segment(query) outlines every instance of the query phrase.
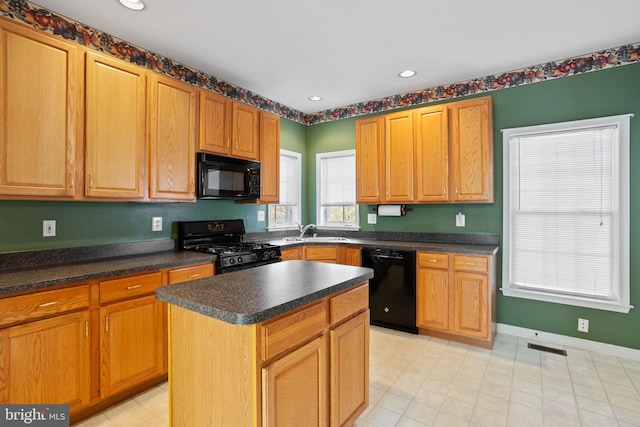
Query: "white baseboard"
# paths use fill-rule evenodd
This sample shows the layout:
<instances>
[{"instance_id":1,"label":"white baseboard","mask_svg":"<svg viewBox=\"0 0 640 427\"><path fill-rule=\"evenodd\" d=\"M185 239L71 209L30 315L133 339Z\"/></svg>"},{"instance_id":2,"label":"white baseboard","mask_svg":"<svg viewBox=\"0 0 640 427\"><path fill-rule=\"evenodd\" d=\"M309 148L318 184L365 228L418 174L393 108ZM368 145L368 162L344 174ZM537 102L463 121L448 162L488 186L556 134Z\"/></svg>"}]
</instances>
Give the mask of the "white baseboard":
<instances>
[{"instance_id":1,"label":"white baseboard","mask_svg":"<svg viewBox=\"0 0 640 427\"><path fill-rule=\"evenodd\" d=\"M634 360L640 360L640 350L583 339L540 331L504 324L497 324L497 332L500 333L552 343L593 351L599 352Z\"/></svg>"}]
</instances>

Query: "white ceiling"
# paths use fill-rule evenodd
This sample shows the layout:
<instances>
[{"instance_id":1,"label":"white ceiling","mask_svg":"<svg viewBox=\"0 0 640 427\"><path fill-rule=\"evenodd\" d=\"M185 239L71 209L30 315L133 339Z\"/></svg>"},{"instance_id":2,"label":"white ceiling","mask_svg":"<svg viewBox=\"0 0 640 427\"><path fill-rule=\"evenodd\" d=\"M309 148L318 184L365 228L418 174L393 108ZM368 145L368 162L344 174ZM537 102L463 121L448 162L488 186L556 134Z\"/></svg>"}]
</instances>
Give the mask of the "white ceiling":
<instances>
[{"instance_id":1,"label":"white ceiling","mask_svg":"<svg viewBox=\"0 0 640 427\"><path fill-rule=\"evenodd\" d=\"M315 0L144 0L148 6L144 12L132 12L119 5L116 0L35 0L43 7L229 82L304 113L312 113L365 101L504 72L602 50L640 41L640 0L545 0L529 1L497 0ZM399 78L396 74L405 69L417 70L417 76L410 79ZM323 101L313 103L306 98L312 95L322 95Z\"/></svg>"}]
</instances>

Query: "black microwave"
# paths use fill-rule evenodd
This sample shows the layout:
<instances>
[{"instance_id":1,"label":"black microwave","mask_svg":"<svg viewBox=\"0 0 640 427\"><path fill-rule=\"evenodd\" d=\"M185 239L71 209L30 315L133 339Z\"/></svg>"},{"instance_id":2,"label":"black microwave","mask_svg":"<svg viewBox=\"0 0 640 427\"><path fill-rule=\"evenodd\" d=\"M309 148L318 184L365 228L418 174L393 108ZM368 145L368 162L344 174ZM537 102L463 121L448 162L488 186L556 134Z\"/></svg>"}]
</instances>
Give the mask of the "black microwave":
<instances>
[{"instance_id":1,"label":"black microwave","mask_svg":"<svg viewBox=\"0 0 640 427\"><path fill-rule=\"evenodd\" d=\"M206 153L197 153L197 166L198 198L203 199L254 199L260 197L260 162L251 161Z\"/></svg>"}]
</instances>

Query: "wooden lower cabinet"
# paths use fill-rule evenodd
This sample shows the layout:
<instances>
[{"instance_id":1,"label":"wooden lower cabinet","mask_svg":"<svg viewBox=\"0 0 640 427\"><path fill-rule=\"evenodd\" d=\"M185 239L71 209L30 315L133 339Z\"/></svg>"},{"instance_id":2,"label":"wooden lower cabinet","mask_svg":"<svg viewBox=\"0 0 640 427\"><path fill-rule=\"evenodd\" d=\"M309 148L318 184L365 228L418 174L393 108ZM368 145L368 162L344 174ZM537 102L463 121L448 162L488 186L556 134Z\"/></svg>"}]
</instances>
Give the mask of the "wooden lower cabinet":
<instances>
[{"instance_id":1,"label":"wooden lower cabinet","mask_svg":"<svg viewBox=\"0 0 640 427\"><path fill-rule=\"evenodd\" d=\"M491 349L496 331L496 270L495 255L487 256L444 253L418 252L417 273L417 323L420 333L459 341Z\"/></svg>"},{"instance_id":2,"label":"wooden lower cabinet","mask_svg":"<svg viewBox=\"0 0 640 427\"><path fill-rule=\"evenodd\" d=\"M165 283L171 284L214 275L213 263L204 263L126 276L112 278L21 295L0 298L0 404L69 404L72 424L167 378L167 305L154 297L155 288Z\"/></svg>"},{"instance_id":3,"label":"wooden lower cabinet","mask_svg":"<svg viewBox=\"0 0 640 427\"><path fill-rule=\"evenodd\" d=\"M164 305L152 295L108 305L100 309L101 328L100 345L100 396L103 398L128 388L143 381L159 375L163 372L164 357L163 350L163 331Z\"/></svg>"},{"instance_id":4,"label":"wooden lower cabinet","mask_svg":"<svg viewBox=\"0 0 640 427\"><path fill-rule=\"evenodd\" d=\"M312 245L308 246L303 246L303 260L326 262L324 263L338 263L340 259L339 256L339 246L335 245L319 246L321 245Z\"/></svg>"},{"instance_id":5,"label":"wooden lower cabinet","mask_svg":"<svg viewBox=\"0 0 640 427\"><path fill-rule=\"evenodd\" d=\"M88 404L90 399L90 372L89 311L85 310L80 312L65 314L0 330L0 404L48 404L52 403L69 404L71 412Z\"/></svg>"},{"instance_id":6,"label":"wooden lower cabinet","mask_svg":"<svg viewBox=\"0 0 640 427\"><path fill-rule=\"evenodd\" d=\"M293 260L298 260L302 259L301 256L301 251L299 247L297 247L293 248L281 249L281 257L282 261Z\"/></svg>"},{"instance_id":7,"label":"wooden lower cabinet","mask_svg":"<svg viewBox=\"0 0 640 427\"><path fill-rule=\"evenodd\" d=\"M328 415L326 410L327 406L328 381L327 368L327 335L323 335L262 369L262 398L263 426L326 426Z\"/></svg>"},{"instance_id":8,"label":"wooden lower cabinet","mask_svg":"<svg viewBox=\"0 0 640 427\"><path fill-rule=\"evenodd\" d=\"M369 362L368 353L364 349L369 348L369 309L349 321L330 331L330 354L331 378L330 387L332 391L330 404L331 412L330 416L331 426L349 426L353 424L358 416L366 409L369 399Z\"/></svg>"},{"instance_id":9,"label":"wooden lower cabinet","mask_svg":"<svg viewBox=\"0 0 640 427\"><path fill-rule=\"evenodd\" d=\"M341 247L341 251L342 257L341 263L343 264L355 266L361 266L362 264L361 256L362 248L360 247L356 247L344 246L346 247Z\"/></svg>"},{"instance_id":10,"label":"wooden lower cabinet","mask_svg":"<svg viewBox=\"0 0 640 427\"><path fill-rule=\"evenodd\" d=\"M351 288L259 324L235 325L169 304L169 364L170 425L175 427L196 425L248 427L315 426L350 426L364 411L368 404L369 376L369 330L368 283L362 283Z\"/></svg>"}]
</instances>

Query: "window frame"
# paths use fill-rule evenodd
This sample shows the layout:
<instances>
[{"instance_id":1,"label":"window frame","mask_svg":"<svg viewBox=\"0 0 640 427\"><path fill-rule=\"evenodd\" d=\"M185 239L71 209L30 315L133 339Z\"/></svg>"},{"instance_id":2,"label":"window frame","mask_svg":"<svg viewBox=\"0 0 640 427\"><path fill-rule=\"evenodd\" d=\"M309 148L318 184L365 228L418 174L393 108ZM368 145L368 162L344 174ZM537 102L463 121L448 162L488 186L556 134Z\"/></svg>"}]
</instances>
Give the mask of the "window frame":
<instances>
[{"instance_id":1,"label":"window frame","mask_svg":"<svg viewBox=\"0 0 640 427\"><path fill-rule=\"evenodd\" d=\"M297 185L297 205L297 217L293 223L281 226L273 224L271 218L271 209L281 205L288 206L290 204L276 203L268 204L267 211L267 230L270 231L298 229L301 222L302 212L302 154L300 153L284 149L280 149L280 157L285 156L293 158L296 160L296 171L298 176ZM282 196L282 191L279 191L280 196ZM284 164L283 163L281 158L280 165Z\"/></svg>"},{"instance_id":2,"label":"window frame","mask_svg":"<svg viewBox=\"0 0 640 427\"><path fill-rule=\"evenodd\" d=\"M354 188L353 192L354 196L355 220L354 224L342 223L343 225L332 224L328 225L323 222L322 209L324 205L322 203L322 186L323 182L322 171L322 160L328 158L351 157L354 159L354 174L356 173L355 168L355 160L356 150L354 149L318 153L316 155L316 226L318 229L333 230L343 230L356 231L360 230L359 221L359 206L355 198L356 191L355 187L356 183L354 175Z\"/></svg>"},{"instance_id":3,"label":"window frame","mask_svg":"<svg viewBox=\"0 0 640 427\"><path fill-rule=\"evenodd\" d=\"M629 239L630 223L630 119L634 115L628 114L590 119L506 129L502 129L503 137L503 228L502 291L504 296L521 298L590 308L623 313L627 313L634 307L630 305L630 244ZM618 192L616 202L619 214L616 230L618 246L614 249L618 252L617 266L618 282L612 285L617 288L617 299L608 300L513 287L510 282L511 274L510 256L511 252L511 172L510 157L511 153L510 140L515 137L545 133L555 133L603 126L614 126L618 129L617 140L618 145L613 150L616 156L614 160L617 166Z\"/></svg>"}]
</instances>

